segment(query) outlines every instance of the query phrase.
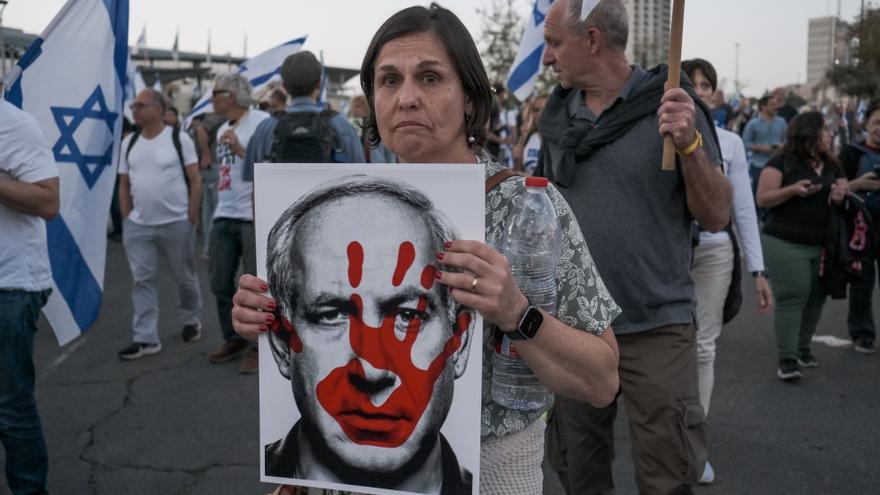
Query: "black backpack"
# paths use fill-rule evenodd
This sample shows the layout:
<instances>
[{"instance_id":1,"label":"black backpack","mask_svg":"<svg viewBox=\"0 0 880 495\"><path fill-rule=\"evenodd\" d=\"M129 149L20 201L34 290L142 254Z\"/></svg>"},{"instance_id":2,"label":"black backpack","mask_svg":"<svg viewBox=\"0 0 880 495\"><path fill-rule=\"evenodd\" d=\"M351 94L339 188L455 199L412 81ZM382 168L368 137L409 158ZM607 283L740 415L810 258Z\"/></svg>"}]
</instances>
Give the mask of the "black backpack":
<instances>
[{"instance_id":1,"label":"black backpack","mask_svg":"<svg viewBox=\"0 0 880 495\"><path fill-rule=\"evenodd\" d=\"M180 135L181 130L177 127L174 127L172 131L172 141L178 156L184 178L187 187L187 191L189 194L190 188L189 179L187 175L184 160ZM133 134L125 153L126 161L129 161L129 155L134 145L140 137L141 131L142 130L138 129Z\"/></svg>"},{"instance_id":2,"label":"black backpack","mask_svg":"<svg viewBox=\"0 0 880 495\"><path fill-rule=\"evenodd\" d=\"M333 154L337 147L338 136L329 121L337 113L330 109L319 112L289 112L280 117L274 133L274 138L269 161L277 163L321 163L333 161Z\"/></svg>"}]
</instances>

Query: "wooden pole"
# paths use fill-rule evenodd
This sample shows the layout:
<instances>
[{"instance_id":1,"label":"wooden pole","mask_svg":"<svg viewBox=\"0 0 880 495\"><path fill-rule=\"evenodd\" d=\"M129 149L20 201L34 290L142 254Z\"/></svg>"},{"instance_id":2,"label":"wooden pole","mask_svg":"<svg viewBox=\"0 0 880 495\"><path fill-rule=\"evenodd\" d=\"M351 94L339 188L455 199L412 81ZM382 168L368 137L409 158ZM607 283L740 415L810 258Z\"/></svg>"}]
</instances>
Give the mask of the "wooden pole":
<instances>
[{"instance_id":1,"label":"wooden pole","mask_svg":"<svg viewBox=\"0 0 880 495\"><path fill-rule=\"evenodd\" d=\"M680 87L681 61L681 56L684 10L684 6L685 0L673 0L673 5L668 70L668 79L665 87L666 91L671 89ZM664 138L662 170L667 171L674 171L676 162L676 148L672 136L667 134Z\"/></svg>"}]
</instances>

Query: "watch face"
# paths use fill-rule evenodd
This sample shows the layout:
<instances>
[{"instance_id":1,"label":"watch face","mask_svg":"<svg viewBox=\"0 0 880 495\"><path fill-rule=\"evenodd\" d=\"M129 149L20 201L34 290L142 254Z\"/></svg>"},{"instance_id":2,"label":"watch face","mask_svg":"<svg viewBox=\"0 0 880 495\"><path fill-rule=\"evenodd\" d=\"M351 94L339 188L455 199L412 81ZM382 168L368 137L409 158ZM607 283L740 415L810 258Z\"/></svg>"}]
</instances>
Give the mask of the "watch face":
<instances>
[{"instance_id":1,"label":"watch face","mask_svg":"<svg viewBox=\"0 0 880 495\"><path fill-rule=\"evenodd\" d=\"M535 336L543 322L543 317L539 310L533 306L530 306L524 316L519 328L519 332L523 335L524 338L530 339Z\"/></svg>"}]
</instances>

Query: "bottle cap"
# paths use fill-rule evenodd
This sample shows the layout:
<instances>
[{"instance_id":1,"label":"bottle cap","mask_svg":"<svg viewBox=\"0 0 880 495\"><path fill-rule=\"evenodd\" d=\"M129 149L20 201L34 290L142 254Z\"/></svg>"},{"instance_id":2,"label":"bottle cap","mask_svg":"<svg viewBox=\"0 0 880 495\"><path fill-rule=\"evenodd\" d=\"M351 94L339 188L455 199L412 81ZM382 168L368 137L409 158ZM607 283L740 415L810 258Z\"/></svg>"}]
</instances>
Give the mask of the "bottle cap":
<instances>
[{"instance_id":1,"label":"bottle cap","mask_svg":"<svg viewBox=\"0 0 880 495\"><path fill-rule=\"evenodd\" d=\"M549 182L547 178L541 177L527 177L524 184L528 187L540 187L544 188L547 187Z\"/></svg>"}]
</instances>

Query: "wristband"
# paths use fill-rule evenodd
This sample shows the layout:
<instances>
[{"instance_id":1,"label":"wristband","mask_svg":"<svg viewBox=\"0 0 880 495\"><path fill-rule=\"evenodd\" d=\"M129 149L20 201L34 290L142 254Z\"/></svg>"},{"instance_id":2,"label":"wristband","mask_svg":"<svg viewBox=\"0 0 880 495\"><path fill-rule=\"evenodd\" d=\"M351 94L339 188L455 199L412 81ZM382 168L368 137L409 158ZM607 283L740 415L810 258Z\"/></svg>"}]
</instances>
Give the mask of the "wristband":
<instances>
[{"instance_id":1,"label":"wristband","mask_svg":"<svg viewBox=\"0 0 880 495\"><path fill-rule=\"evenodd\" d=\"M703 142L703 138L700 132L695 130L696 136L693 142L687 148L683 149L677 149L678 153L683 156L686 156L691 154L698 148L702 146Z\"/></svg>"}]
</instances>

